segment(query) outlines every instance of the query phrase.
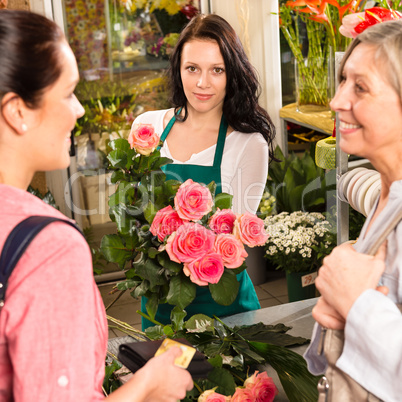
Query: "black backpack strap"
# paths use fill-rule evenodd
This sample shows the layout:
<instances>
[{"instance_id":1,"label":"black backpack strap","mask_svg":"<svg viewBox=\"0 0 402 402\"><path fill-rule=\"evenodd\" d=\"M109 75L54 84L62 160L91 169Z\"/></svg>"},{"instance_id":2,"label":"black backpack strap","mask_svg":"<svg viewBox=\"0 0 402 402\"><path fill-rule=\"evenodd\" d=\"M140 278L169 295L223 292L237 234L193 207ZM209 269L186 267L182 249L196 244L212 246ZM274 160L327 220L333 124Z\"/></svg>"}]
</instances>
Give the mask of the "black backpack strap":
<instances>
[{"instance_id":1,"label":"black backpack strap","mask_svg":"<svg viewBox=\"0 0 402 402\"><path fill-rule=\"evenodd\" d=\"M47 216L30 216L16 225L7 238L4 244L0 259L0 307L4 306L4 300L9 278L14 268L30 243L39 232L50 223L58 221L66 223L75 228L82 233L76 224L66 219Z\"/></svg>"}]
</instances>

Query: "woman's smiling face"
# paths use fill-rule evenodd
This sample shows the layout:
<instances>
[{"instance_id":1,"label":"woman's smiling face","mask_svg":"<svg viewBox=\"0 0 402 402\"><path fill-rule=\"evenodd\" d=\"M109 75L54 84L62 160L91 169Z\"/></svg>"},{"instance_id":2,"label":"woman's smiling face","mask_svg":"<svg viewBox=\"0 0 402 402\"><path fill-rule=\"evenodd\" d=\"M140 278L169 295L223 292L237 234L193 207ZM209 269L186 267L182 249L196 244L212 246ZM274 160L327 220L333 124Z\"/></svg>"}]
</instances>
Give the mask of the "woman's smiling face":
<instances>
[{"instance_id":1,"label":"woman's smiling face","mask_svg":"<svg viewBox=\"0 0 402 402\"><path fill-rule=\"evenodd\" d=\"M342 79L335 96L331 102L331 108L338 113L340 140L340 147L344 152L366 158L372 161L378 158L387 158L388 153L395 151L396 142L402 142L402 107L400 97L387 78L385 61L380 62L375 58L376 48L372 45L361 43L353 51L346 62L342 74Z\"/></svg>"},{"instance_id":2,"label":"woman's smiling face","mask_svg":"<svg viewBox=\"0 0 402 402\"><path fill-rule=\"evenodd\" d=\"M188 42L184 45L182 50L180 71L184 92L188 102L188 106L200 112L206 112L218 107L222 108L224 99L226 94L226 83L227 81L224 60L218 44L213 40L200 40L196 39Z\"/></svg>"}]
</instances>

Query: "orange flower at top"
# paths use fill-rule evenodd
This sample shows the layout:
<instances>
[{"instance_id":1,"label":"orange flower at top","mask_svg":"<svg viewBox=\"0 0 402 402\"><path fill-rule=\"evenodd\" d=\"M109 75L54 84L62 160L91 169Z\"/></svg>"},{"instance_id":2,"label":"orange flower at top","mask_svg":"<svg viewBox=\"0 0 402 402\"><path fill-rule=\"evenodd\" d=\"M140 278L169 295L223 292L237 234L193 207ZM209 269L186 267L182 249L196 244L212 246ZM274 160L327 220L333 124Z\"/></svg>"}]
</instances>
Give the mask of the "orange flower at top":
<instances>
[{"instance_id":1,"label":"orange flower at top","mask_svg":"<svg viewBox=\"0 0 402 402\"><path fill-rule=\"evenodd\" d=\"M286 6L291 7L305 7L296 11L313 14L310 18L312 20L321 23L329 22L328 18L325 14L327 4L331 5L338 9L341 21L346 12L350 10L354 10L358 4L356 0L352 0L348 3L342 6L340 6L337 0L296 0L294 1L290 0L286 2Z\"/></svg>"},{"instance_id":2,"label":"orange flower at top","mask_svg":"<svg viewBox=\"0 0 402 402\"><path fill-rule=\"evenodd\" d=\"M285 5L288 7L301 7L311 5L309 6L319 5L321 4L321 0L288 0Z\"/></svg>"}]
</instances>

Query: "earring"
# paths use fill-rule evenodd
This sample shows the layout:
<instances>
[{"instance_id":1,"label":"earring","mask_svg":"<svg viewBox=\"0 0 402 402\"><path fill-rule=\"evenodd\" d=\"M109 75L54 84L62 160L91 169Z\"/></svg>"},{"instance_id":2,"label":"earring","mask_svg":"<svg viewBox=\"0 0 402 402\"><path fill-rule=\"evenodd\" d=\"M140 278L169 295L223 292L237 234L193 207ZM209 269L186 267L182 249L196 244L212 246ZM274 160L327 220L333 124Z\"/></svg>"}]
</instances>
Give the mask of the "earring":
<instances>
[{"instance_id":1,"label":"earring","mask_svg":"<svg viewBox=\"0 0 402 402\"><path fill-rule=\"evenodd\" d=\"M26 124L24 123L22 123L21 128L23 132L26 132L28 128Z\"/></svg>"}]
</instances>

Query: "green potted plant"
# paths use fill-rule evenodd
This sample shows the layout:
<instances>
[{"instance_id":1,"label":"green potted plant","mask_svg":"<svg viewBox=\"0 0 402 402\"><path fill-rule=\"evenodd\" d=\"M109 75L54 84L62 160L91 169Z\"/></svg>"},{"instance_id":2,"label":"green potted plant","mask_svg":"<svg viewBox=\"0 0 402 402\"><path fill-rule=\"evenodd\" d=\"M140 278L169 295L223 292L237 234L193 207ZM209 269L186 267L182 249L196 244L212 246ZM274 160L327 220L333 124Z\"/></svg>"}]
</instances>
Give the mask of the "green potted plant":
<instances>
[{"instance_id":1,"label":"green potted plant","mask_svg":"<svg viewBox=\"0 0 402 402\"><path fill-rule=\"evenodd\" d=\"M316 165L314 155L316 145L312 144L309 153L307 150L300 156L292 152L286 158L278 145L275 150L275 156L280 162L271 163L269 170L269 177L267 183L266 189L276 200L276 204L275 208L277 213L282 212L306 211L311 212L323 212L329 209L330 204L334 202L335 186L335 171L326 171Z\"/></svg>"},{"instance_id":2,"label":"green potted plant","mask_svg":"<svg viewBox=\"0 0 402 402\"><path fill-rule=\"evenodd\" d=\"M335 171L326 171L315 164L314 151L314 144L309 151L305 151L301 156L291 152L286 158L278 146L275 150L275 156L281 162L271 163L266 189L268 195L276 200L271 209L271 215L265 217L266 228L270 236L265 246L265 252L264 256L267 260L267 266L286 271L289 301L294 301L315 296L314 278L324 256L328 254L336 244L335 224L329 223L325 218L335 221L326 211L333 210L332 206L335 202ZM317 230L321 233L325 228L325 234L321 237L313 230ZM260 203L260 214L262 213L264 202ZM303 247L307 247L309 251L303 252ZM291 247L292 241L296 246Z\"/></svg>"},{"instance_id":3,"label":"green potted plant","mask_svg":"<svg viewBox=\"0 0 402 402\"><path fill-rule=\"evenodd\" d=\"M268 216L264 221L269 237L265 245L265 257L270 261L275 264L277 269L283 269L286 273L289 302L311 298L316 296L314 281L318 269L322 263L322 259L331 252L336 245L336 236L334 228L325 218L323 214L316 212L306 212L299 211L291 213L282 212L276 215Z\"/></svg>"}]
</instances>

